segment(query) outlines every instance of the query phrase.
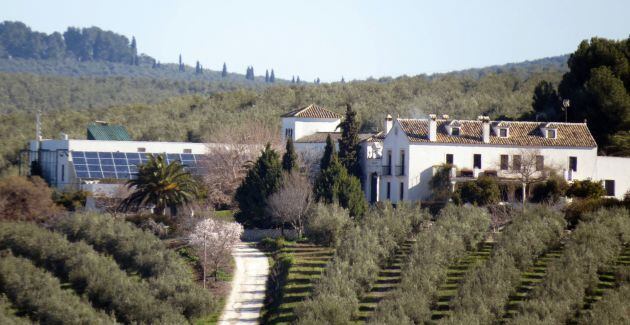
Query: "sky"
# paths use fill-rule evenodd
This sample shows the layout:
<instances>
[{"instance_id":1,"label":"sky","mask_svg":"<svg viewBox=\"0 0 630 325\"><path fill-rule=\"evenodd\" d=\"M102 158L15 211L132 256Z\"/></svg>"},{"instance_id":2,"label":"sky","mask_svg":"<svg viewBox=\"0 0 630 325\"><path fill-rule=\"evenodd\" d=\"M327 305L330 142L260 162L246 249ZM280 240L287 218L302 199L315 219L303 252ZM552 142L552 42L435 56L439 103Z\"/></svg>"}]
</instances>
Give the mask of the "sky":
<instances>
[{"instance_id":1,"label":"sky","mask_svg":"<svg viewBox=\"0 0 630 325\"><path fill-rule=\"evenodd\" d=\"M580 41L596 36L615 39L627 38L630 34L630 1L594 0L510 0L374 1L330 0L316 1L288 0L278 1L140 0L81 1L77 0L42 1L26 0L0 0L0 20L22 21L35 30L44 32L63 31L69 26L82 27L98 26L137 39L138 49L162 62L177 62L180 52L185 63L193 66L198 59L205 68L219 71L224 61L231 72L245 73L246 67L252 65L257 75L264 75L265 69L274 69L276 77L287 79L299 75L302 80L311 81L318 77L323 81L339 81L342 76L347 80L375 77L426 74L530 60L574 52Z\"/></svg>"}]
</instances>

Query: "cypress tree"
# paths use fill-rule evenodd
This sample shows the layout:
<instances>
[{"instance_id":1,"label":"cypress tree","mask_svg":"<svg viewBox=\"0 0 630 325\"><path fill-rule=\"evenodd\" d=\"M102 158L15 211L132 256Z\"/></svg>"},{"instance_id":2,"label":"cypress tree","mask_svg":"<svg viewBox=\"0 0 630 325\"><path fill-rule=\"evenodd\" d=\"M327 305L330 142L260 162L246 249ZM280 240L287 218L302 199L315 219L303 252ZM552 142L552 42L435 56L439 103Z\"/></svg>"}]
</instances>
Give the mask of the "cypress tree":
<instances>
[{"instance_id":1,"label":"cypress tree","mask_svg":"<svg viewBox=\"0 0 630 325\"><path fill-rule=\"evenodd\" d=\"M364 195L362 191L360 182L356 177L349 175L347 170L343 167L336 154L333 154L329 166L325 169L321 171L316 181L314 189L317 201L329 204L337 202L343 207L349 210L349 214L353 217L361 217L365 212L367 204Z\"/></svg>"},{"instance_id":2,"label":"cypress tree","mask_svg":"<svg viewBox=\"0 0 630 325\"><path fill-rule=\"evenodd\" d=\"M345 83L345 80L343 76L342 75L341 82L341 83Z\"/></svg>"},{"instance_id":3,"label":"cypress tree","mask_svg":"<svg viewBox=\"0 0 630 325\"><path fill-rule=\"evenodd\" d=\"M284 171L289 172L294 171L298 169L297 159L297 155L295 151L293 140L290 136L286 143L286 150L282 158L282 167Z\"/></svg>"},{"instance_id":4,"label":"cypress tree","mask_svg":"<svg viewBox=\"0 0 630 325\"><path fill-rule=\"evenodd\" d=\"M275 82L275 74L273 69L272 68L271 73L269 79L270 82L273 83Z\"/></svg>"},{"instance_id":5,"label":"cypress tree","mask_svg":"<svg viewBox=\"0 0 630 325\"><path fill-rule=\"evenodd\" d=\"M196 64L195 70L195 74L200 75L198 74L202 74L202 69L199 61L197 61Z\"/></svg>"},{"instance_id":6,"label":"cypress tree","mask_svg":"<svg viewBox=\"0 0 630 325\"><path fill-rule=\"evenodd\" d=\"M223 78L227 77L228 72L227 69L227 68L225 61L222 68L222 72L221 75Z\"/></svg>"},{"instance_id":7,"label":"cypress tree","mask_svg":"<svg viewBox=\"0 0 630 325\"><path fill-rule=\"evenodd\" d=\"M266 83L270 82L269 76L269 72L270 71L266 70L265 75L265 81Z\"/></svg>"},{"instance_id":8,"label":"cypress tree","mask_svg":"<svg viewBox=\"0 0 630 325\"><path fill-rule=\"evenodd\" d=\"M343 165L347 168L349 173L357 178L361 179L361 168L359 158L360 147L359 142L360 140L358 135L360 126L355 112L352 108L350 104L346 104L346 115L344 121L341 122L340 127L342 130L342 135L339 141L339 158Z\"/></svg>"},{"instance_id":9,"label":"cypress tree","mask_svg":"<svg viewBox=\"0 0 630 325\"><path fill-rule=\"evenodd\" d=\"M300 78L301 77L297 76L296 81L297 84L301 83L300 82Z\"/></svg>"},{"instance_id":10,"label":"cypress tree","mask_svg":"<svg viewBox=\"0 0 630 325\"><path fill-rule=\"evenodd\" d=\"M131 59L133 65L138 65L137 47L135 36L132 36L131 46L130 44L132 58Z\"/></svg>"},{"instance_id":11,"label":"cypress tree","mask_svg":"<svg viewBox=\"0 0 630 325\"><path fill-rule=\"evenodd\" d=\"M179 58L179 70L180 72L184 72L185 70L184 65L182 60L182 56L180 53Z\"/></svg>"},{"instance_id":12,"label":"cypress tree","mask_svg":"<svg viewBox=\"0 0 630 325\"><path fill-rule=\"evenodd\" d=\"M248 227L268 228L272 226L272 220L266 208L266 199L280 187L282 176L282 168L279 155L268 143L260 156L249 170L245 178L237 190L235 196L235 200L239 203L240 212L235 216L237 221Z\"/></svg>"},{"instance_id":13,"label":"cypress tree","mask_svg":"<svg viewBox=\"0 0 630 325\"><path fill-rule=\"evenodd\" d=\"M323 156L322 157L320 163L320 170L322 170L327 169L331 162L334 155L335 157L336 153L336 150L332 139L331 138L330 134L329 133L326 140L326 144Z\"/></svg>"},{"instance_id":14,"label":"cypress tree","mask_svg":"<svg viewBox=\"0 0 630 325\"><path fill-rule=\"evenodd\" d=\"M292 76L292 80L291 83L295 83L295 76Z\"/></svg>"}]
</instances>

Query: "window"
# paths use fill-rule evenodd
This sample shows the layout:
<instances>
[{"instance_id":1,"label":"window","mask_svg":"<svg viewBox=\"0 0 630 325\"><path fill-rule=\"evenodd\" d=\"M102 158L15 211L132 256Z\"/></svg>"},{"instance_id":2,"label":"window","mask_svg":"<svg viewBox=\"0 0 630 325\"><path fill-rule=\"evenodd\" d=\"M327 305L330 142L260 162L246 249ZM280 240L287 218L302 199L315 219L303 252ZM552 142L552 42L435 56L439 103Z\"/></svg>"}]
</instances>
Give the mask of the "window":
<instances>
[{"instance_id":1,"label":"window","mask_svg":"<svg viewBox=\"0 0 630 325\"><path fill-rule=\"evenodd\" d=\"M521 169L521 156L519 155L514 155L513 158L513 170L515 170L517 171Z\"/></svg>"},{"instance_id":2,"label":"window","mask_svg":"<svg viewBox=\"0 0 630 325\"><path fill-rule=\"evenodd\" d=\"M192 153L192 149L183 149L183 153L187 154L191 154Z\"/></svg>"},{"instance_id":3,"label":"window","mask_svg":"<svg viewBox=\"0 0 630 325\"><path fill-rule=\"evenodd\" d=\"M473 168L476 168L481 169L481 154L474 154L473 159Z\"/></svg>"},{"instance_id":4,"label":"window","mask_svg":"<svg viewBox=\"0 0 630 325\"><path fill-rule=\"evenodd\" d=\"M608 196L615 196L615 181L613 180L605 180L604 182L606 194Z\"/></svg>"},{"instance_id":5,"label":"window","mask_svg":"<svg viewBox=\"0 0 630 325\"><path fill-rule=\"evenodd\" d=\"M446 163L449 164L453 164L454 159L453 158L453 154L446 154Z\"/></svg>"},{"instance_id":6,"label":"window","mask_svg":"<svg viewBox=\"0 0 630 325\"><path fill-rule=\"evenodd\" d=\"M293 138L293 130L292 128L289 128L285 129L285 138Z\"/></svg>"},{"instance_id":7,"label":"window","mask_svg":"<svg viewBox=\"0 0 630 325\"><path fill-rule=\"evenodd\" d=\"M540 155L537 155L536 158L536 171L543 171L544 167L544 156Z\"/></svg>"},{"instance_id":8,"label":"window","mask_svg":"<svg viewBox=\"0 0 630 325\"><path fill-rule=\"evenodd\" d=\"M65 165L61 165L61 181L64 182L65 182Z\"/></svg>"},{"instance_id":9,"label":"window","mask_svg":"<svg viewBox=\"0 0 630 325\"><path fill-rule=\"evenodd\" d=\"M577 172L577 157L575 157L571 156L570 158L569 156L569 169L575 172L576 170Z\"/></svg>"},{"instance_id":10,"label":"window","mask_svg":"<svg viewBox=\"0 0 630 325\"><path fill-rule=\"evenodd\" d=\"M386 196L387 200L390 200L391 198L391 183L389 182L387 182L386 191Z\"/></svg>"},{"instance_id":11,"label":"window","mask_svg":"<svg viewBox=\"0 0 630 325\"><path fill-rule=\"evenodd\" d=\"M506 128L500 128L499 131L499 137L505 138L508 137L508 129Z\"/></svg>"},{"instance_id":12,"label":"window","mask_svg":"<svg viewBox=\"0 0 630 325\"><path fill-rule=\"evenodd\" d=\"M402 150L400 152L400 160L399 164L400 169L399 169L397 174L400 176L404 175L405 163L405 152L406 151Z\"/></svg>"},{"instance_id":13,"label":"window","mask_svg":"<svg viewBox=\"0 0 630 325\"><path fill-rule=\"evenodd\" d=\"M547 138L555 139L556 137L556 130L554 129L548 129L546 133L547 133Z\"/></svg>"},{"instance_id":14,"label":"window","mask_svg":"<svg viewBox=\"0 0 630 325\"><path fill-rule=\"evenodd\" d=\"M501 155L500 158L500 169L503 170L508 170L509 166L509 156L507 155Z\"/></svg>"},{"instance_id":15,"label":"window","mask_svg":"<svg viewBox=\"0 0 630 325\"><path fill-rule=\"evenodd\" d=\"M451 134L454 136L459 136L460 134L460 128L458 127L453 127L451 130Z\"/></svg>"},{"instance_id":16,"label":"window","mask_svg":"<svg viewBox=\"0 0 630 325\"><path fill-rule=\"evenodd\" d=\"M146 152L146 148L142 147L138 147L137 150L137 152Z\"/></svg>"},{"instance_id":17,"label":"window","mask_svg":"<svg viewBox=\"0 0 630 325\"><path fill-rule=\"evenodd\" d=\"M404 198L404 184L402 181L400 184L400 200L403 200Z\"/></svg>"}]
</instances>

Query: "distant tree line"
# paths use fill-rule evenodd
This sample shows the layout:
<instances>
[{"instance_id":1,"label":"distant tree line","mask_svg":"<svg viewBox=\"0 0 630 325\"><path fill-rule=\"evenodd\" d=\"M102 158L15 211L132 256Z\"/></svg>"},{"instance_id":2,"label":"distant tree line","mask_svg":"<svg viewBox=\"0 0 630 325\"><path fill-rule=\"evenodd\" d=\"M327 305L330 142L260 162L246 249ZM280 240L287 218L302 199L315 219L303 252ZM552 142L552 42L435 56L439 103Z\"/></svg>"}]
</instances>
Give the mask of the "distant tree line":
<instances>
[{"instance_id":1,"label":"distant tree line","mask_svg":"<svg viewBox=\"0 0 630 325\"><path fill-rule=\"evenodd\" d=\"M21 22L15 22L5 21L0 24L0 58L60 59L65 58L72 58L82 61L102 61L117 62L138 65L137 43L135 37L130 40L125 36L109 31L105 31L97 27L82 28L70 27L62 34L58 32L49 34L33 31L28 26Z\"/></svg>"}]
</instances>

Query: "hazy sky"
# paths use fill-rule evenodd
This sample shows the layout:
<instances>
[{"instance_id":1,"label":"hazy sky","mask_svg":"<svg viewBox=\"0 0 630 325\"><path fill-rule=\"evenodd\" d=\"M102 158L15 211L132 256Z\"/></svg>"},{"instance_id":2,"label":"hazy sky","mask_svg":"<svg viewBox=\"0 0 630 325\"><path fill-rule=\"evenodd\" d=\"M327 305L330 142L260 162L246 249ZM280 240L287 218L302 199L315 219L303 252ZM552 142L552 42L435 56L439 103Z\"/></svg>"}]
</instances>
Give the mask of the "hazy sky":
<instances>
[{"instance_id":1,"label":"hazy sky","mask_svg":"<svg viewBox=\"0 0 630 325\"><path fill-rule=\"evenodd\" d=\"M218 70L225 61L230 71L244 73L247 65L253 65L257 75L264 74L265 68L274 68L277 77L290 79L293 74L311 82L316 76L326 81L338 80L343 76L348 79L440 72L527 60L573 52L581 40L595 36L619 39L630 35L630 1L587 0L561 1L550 0L492 1L301 1L297 0L277 1L125 1L119 0L97 1L70 1L0 0L0 20L19 20L41 32L63 31L69 26L96 26L137 38L139 51L150 55L163 62L176 62L180 52L187 64L193 65L197 59L207 68Z\"/></svg>"}]
</instances>

